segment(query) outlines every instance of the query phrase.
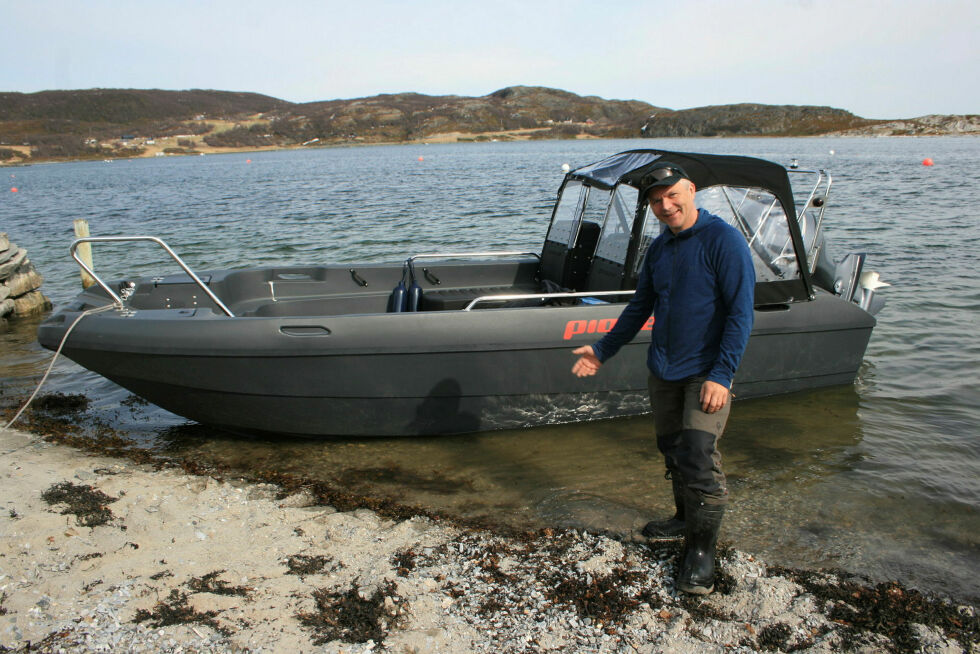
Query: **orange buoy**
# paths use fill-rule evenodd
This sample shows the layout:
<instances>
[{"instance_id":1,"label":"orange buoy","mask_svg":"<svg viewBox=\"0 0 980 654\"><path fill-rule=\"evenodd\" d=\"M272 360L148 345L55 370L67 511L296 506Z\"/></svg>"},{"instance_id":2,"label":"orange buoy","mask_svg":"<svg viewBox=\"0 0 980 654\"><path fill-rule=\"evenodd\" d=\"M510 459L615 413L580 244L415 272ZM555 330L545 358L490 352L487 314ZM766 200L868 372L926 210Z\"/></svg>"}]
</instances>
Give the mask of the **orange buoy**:
<instances>
[{"instance_id":1,"label":"orange buoy","mask_svg":"<svg viewBox=\"0 0 980 654\"><path fill-rule=\"evenodd\" d=\"M927 157L922 161L922 165L925 166L933 166L934 162L932 158Z\"/></svg>"},{"instance_id":2,"label":"orange buoy","mask_svg":"<svg viewBox=\"0 0 980 654\"><path fill-rule=\"evenodd\" d=\"M424 157L420 156L418 157L418 161L420 161L420 162L424 161Z\"/></svg>"},{"instance_id":3,"label":"orange buoy","mask_svg":"<svg viewBox=\"0 0 980 654\"><path fill-rule=\"evenodd\" d=\"M251 159L247 159L246 162L248 164L252 163L251 162Z\"/></svg>"},{"instance_id":4,"label":"orange buoy","mask_svg":"<svg viewBox=\"0 0 980 654\"><path fill-rule=\"evenodd\" d=\"M13 187L9 190L14 193L16 193L20 190L16 187Z\"/></svg>"}]
</instances>

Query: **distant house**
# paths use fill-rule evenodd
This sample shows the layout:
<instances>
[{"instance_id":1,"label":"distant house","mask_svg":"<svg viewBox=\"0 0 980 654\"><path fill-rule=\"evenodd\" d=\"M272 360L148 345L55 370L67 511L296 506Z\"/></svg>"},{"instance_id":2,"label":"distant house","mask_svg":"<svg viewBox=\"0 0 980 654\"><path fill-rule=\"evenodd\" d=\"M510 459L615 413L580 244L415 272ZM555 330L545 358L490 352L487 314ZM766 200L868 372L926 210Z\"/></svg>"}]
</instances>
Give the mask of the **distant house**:
<instances>
[{"instance_id":1,"label":"distant house","mask_svg":"<svg viewBox=\"0 0 980 654\"><path fill-rule=\"evenodd\" d=\"M125 141L130 140L136 139L135 135L127 134L125 134L121 136L121 140Z\"/></svg>"}]
</instances>

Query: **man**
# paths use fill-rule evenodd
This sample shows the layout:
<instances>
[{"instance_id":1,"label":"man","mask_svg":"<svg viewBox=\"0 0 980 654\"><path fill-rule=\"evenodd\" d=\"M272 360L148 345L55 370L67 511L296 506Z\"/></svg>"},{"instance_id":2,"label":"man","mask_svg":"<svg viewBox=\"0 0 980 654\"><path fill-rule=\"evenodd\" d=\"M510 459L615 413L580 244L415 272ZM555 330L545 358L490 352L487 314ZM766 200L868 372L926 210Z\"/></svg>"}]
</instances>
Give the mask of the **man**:
<instances>
[{"instance_id":1,"label":"man","mask_svg":"<svg viewBox=\"0 0 980 654\"><path fill-rule=\"evenodd\" d=\"M674 518L647 524L642 533L651 539L685 538L685 547L676 587L692 594L707 594L713 591L715 545L728 495L717 444L729 415L732 381L752 329L755 274L747 243L737 230L718 217L695 206L695 186L681 166L668 162L660 162L642 178L640 191L659 221L668 228L651 244L637 282L636 293L621 314L614 328L596 344L577 348L572 353L580 356L571 371L579 377L595 375L602 364L635 336L652 313L655 318L648 358L650 399L656 428L658 449L664 454L668 477L672 480L676 511Z\"/></svg>"}]
</instances>

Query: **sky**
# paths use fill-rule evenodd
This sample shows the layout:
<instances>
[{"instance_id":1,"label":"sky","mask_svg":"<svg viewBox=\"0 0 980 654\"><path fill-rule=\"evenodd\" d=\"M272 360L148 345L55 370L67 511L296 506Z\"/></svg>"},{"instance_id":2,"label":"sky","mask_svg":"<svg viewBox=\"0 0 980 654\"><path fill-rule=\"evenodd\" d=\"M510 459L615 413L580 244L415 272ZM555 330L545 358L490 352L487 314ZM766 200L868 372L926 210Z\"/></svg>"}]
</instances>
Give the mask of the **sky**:
<instances>
[{"instance_id":1,"label":"sky","mask_svg":"<svg viewBox=\"0 0 980 654\"><path fill-rule=\"evenodd\" d=\"M748 102L839 107L866 118L908 118L931 114L980 114L980 3L976 0L589 0L476 0L261 0L0 0L0 91L35 92L44 90L103 88L208 89L255 92L294 102L363 97L384 93L415 92L433 95L480 96L513 85L542 86L610 99L633 99L672 109Z\"/></svg>"}]
</instances>

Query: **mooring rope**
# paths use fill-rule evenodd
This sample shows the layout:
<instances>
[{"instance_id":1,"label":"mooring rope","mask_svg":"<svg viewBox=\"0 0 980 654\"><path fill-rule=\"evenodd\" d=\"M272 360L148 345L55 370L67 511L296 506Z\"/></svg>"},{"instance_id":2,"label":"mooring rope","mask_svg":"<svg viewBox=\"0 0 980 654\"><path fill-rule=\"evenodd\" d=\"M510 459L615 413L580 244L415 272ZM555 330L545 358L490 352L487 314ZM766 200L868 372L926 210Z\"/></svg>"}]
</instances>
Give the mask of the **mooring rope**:
<instances>
[{"instance_id":1,"label":"mooring rope","mask_svg":"<svg viewBox=\"0 0 980 654\"><path fill-rule=\"evenodd\" d=\"M10 428L18 419L33 401L48 377L71 332L82 318L88 315L105 311L116 308L116 304L111 304L87 310L78 315L66 331L48 367L34 391L27 401L7 424L2 428L5 430Z\"/></svg>"}]
</instances>

